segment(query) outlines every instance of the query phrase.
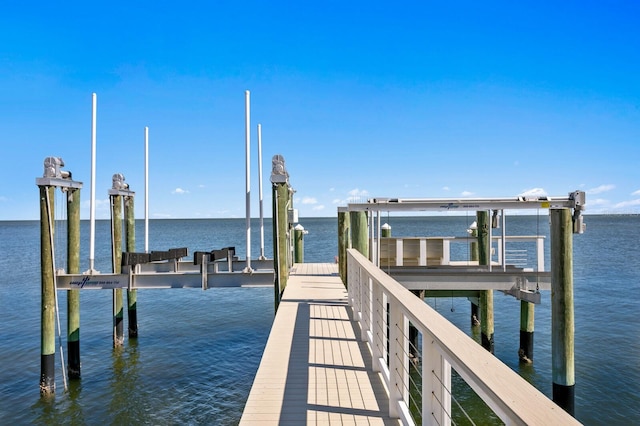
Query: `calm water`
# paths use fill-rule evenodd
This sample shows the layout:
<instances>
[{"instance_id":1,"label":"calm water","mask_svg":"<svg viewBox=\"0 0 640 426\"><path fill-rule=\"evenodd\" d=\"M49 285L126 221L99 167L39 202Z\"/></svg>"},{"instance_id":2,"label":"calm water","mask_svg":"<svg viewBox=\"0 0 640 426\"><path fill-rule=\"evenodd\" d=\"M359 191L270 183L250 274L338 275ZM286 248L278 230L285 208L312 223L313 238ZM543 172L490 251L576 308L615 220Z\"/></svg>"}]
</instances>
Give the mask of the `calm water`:
<instances>
[{"instance_id":1,"label":"calm water","mask_svg":"<svg viewBox=\"0 0 640 426\"><path fill-rule=\"evenodd\" d=\"M0 338L0 424L237 424L271 326L273 310L272 289L144 290L138 293L139 337L137 341L126 340L123 349L113 350L111 340L111 291L84 291L81 296L81 332L82 380L71 384L69 392L64 393L59 358L56 365L56 396L48 401L39 399L40 347L40 279L38 222L0 222L0 308L4 315ZM574 236L574 273L576 329L576 418L587 424L640 424L640 247L640 217L587 216L587 233ZM518 363L519 303L510 297L495 293L495 335L496 355L515 370L520 372L546 394L551 395L550 304L548 292L544 292L542 304L536 308L535 364L521 368ZM219 219L211 220L151 220L150 225L150 250L186 246L189 252L234 246L241 257L246 253L244 219ZM394 236L445 235L463 236L473 218L468 217L386 218ZM305 262L332 262L337 251L335 219L301 219L309 233L305 238ZM469 333L469 302L463 299L428 299L428 303ZM507 234L548 235L548 217L508 217ZM110 272L109 222L97 221L96 266L102 272ZM57 266L64 267L64 222L57 222ZM88 223L82 222L82 270L88 269ZM252 258L260 254L258 221L253 221ZM271 258L271 221L265 220L265 254ZM66 301L65 292L59 292L64 340ZM143 251L143 223L137 223L138 250ZM463 245L453 255L463 260L469 254Z\"/></svg>"}]
</instances>

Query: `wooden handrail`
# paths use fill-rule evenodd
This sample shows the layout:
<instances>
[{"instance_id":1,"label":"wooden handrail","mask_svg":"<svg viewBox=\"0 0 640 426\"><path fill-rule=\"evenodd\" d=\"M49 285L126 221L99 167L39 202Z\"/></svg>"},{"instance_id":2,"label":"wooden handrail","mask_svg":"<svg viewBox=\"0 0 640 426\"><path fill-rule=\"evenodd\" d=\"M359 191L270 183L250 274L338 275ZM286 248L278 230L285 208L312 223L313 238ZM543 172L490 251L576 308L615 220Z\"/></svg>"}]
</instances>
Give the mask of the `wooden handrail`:
<instances>
[{"instance_id":1,"label":"wooden handrail","mask_svg":"<svg viewBox=\"0 0 640 426\"><path fill-rule=\"evenodd\" d=\"M423 424L432 424L435 417L437 424L450 424L451 400L449 393L452 367L505 424L541 425L554 424L571 425L579 422L516 373L395 280L374 265L355 249L348 249L347 256L349 302L353 309L355 318L360 323L362 339L370 345L377 371L381 371L390 393L390 415L398 417L406 424L414 424L409 414L407 392L403 388L408 381L408 335L407 330L409 321L422 335L422 390L422 412L432 414L423 416ZM389 355L375 340L385 335L389 346ZM391 321L387 333L387 314Z\"/></svg>"}]
</instances>

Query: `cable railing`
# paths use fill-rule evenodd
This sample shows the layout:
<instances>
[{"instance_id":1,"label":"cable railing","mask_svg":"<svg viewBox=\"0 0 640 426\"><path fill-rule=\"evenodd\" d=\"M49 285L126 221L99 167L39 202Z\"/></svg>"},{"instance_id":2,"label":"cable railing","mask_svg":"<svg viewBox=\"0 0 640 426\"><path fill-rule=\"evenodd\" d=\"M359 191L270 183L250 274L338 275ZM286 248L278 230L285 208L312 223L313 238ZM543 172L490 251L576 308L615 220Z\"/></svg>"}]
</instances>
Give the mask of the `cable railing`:
<instances>
[{"instance_id":1,"label":"cable railing","mask_svg":"<svg viewBox=\"0 0 640 426\"><path fill-rule=\"evenodd\" d=\"M468 416L472 425L476 413L461 406L452 386L452 370L464 381L505 424L579 424L576 420L500 361L395 280L377 267L356 250L348 249L347 260L349 302L361 329L361 339L368 343L372 354L373 370L379 373L388 390L390 416L401 420L403 424L453 425L452 402ZM411 339L409 329L411 324L422 338ZM412 368L420 372L412 377ZM417 353L417 359L412 359L412 352Z\"/></svg>"}]
</instances>

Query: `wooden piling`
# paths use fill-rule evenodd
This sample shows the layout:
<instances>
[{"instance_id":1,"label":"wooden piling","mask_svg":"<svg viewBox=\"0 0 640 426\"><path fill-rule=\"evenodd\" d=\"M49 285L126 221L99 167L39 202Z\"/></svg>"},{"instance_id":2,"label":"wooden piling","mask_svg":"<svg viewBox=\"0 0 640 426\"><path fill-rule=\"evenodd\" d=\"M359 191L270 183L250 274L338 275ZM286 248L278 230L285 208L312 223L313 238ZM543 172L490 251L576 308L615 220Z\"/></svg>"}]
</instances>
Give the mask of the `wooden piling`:
<instances>
[{"instance_id":1,"label":"wooden piling","mask_svg":"<svg viewBox=\"0 0 640 426\"><path fill-rule=\"evenodd\" d=\"M342 280L345 285L348 285L347 280L347 259L346 255L347 249L351 246L350 233L350 216L347 211L342 211L338 210L338 254L339 272Z\"/></svg>"},{"instance_id":2,"label":"wooden piling","mask_svg":"<svg viewBox=\"0 0 640 426\"><path fill-rule=\"evenodd\" d=\"M487 290L485 291L480 291L480 305L481 337L482 346L494 354L494 323L493 300L493 290ZM477 219L478 245L478 259L479 265L489 265L490 259L489 222L489 216L487 211L478 211L476 215Z\"/></svg>"},{"instance_id":3,"label":"wooden piling","mask_svg":"<svg viewBox=\"0 0 640 426\"><path fill-rule=\"evenodd\" d=\"M136 252L135 235L135 225L134 202L134 196L126 196L124 199L125 229L126 247L126 252ZM137 290L127 290L128 320L128 335L130 339L138 337L137 310Z\"/></svg>"},{"instance_id":4,"label":"wooden piling","mask_svg":"<svg viewBox=\"0 0 640 426\"><path fill-rule=\"evenodd\" d=\"M570 414L574 416L575 386L574 349L574 313L573 290L573 267L572 252L573 230L572 215L570 209L550 209L551 223L551 270L552 338L552 359L553 401Z\"/></svg>"},{"instance_id":5,"label":"wooden piling","mask_svg":"<svg viewBox=\"0 0 640 426\"><path fill-rule=\"evenodd\" d=\"M52 239L53 219L52 215L54 211L54 187L46 186L39 186L40 192L40 231L41 237L41 362L40 385L40 396L52 396L55 391L55 289L53 271L53 260L51 243Z\"/></svg>"},{"instance_id":6,"label":"wooden piling","mask_svg":"<svg viewBox=\"0 0 640 426\"><path fill-rule=\"evenodd\" d=\"M112 231L112 272L117 274L121 273L122 245L122 195L111 195L112 215L111 219ZM113 290L113 346L118 347L122 346L124 342L123 323L123 294L122 289L118 288Z\"/></svg>"},{"instance_id":7,"label":"wooden piling","mask_svg":"<svg viewBox=\"0 0 640 426\"><path fill-rule=\"evenodd\" d=\"M534 336L534 320L535 304L525 301L521 301L520 324L520 346L518 352L520 362L527 363L533 362Z\"/></svg>"},{"instance_id":8,"label":"wooden piling","mask_svg":"<svg viewBox=\"0 0 640 426\"><path fill-rule=\"evenodd\" d=\"M274 261L275 278L274 287L274 301L275 309L277 310L281 296L287 284L289 269L288 261L290 248L288 236L289 230L288 212L289 198L289 187L284 168L284 159L280 158L282 162L282 171L278 168L278 173L275 172L276 167L279 167L278 159L274 155L274 171L271 178L272 184L273 225Z\"/></svg>"},{"instance_id":9,"label":"wooden piling","mask_svg":"<svg viewBox=\"0 0 640 426\"><path fill-rule=\"evenodd\" d=\"M470 262L478 262L478 246L477 235L478 237L477 227L473 228L474 224L470 229L470 236L472 239L469 245L470 255ZM479 308L477 302L477 297L476 301L470 300L471 309L470 316L471 326L476 327L480 325L479 316Z\"/></svg>"},{"instance_id":10,"label":"wooden piling","mask_svg":"<svg viewBox=\"0 0 640 426\"><path fill-rule=\"evenodd\" d=\"M304 263L304 237L305 231L302 225L299 224L294 227L294 263Z\"/></svg>"},{"instance_id":11,"label":"wooden piling","mask_svg":"<svg viewBox=\"0 0 640 426\"><path fill-rule=\"evenodd\" d=\"M68 376L70 380L76 379L80 379L81 375L80 348L80 290L69 290L67 293L67 328ZM80 274L80 189L68 188L67 190L67 272L70 274Z\"/></svg>"},{"instance_id":12,"label":"wooden piling","mask_svg":"<svg viewBox=\"0 0 640 426\"><path fill-rule=\"evenodd\" d=\"M354 211L350 213L350 219L351 241L352 247L368 258L369 256L368 224L368 219L367 212L363 211Z\"/></svg>"}]
</instances>

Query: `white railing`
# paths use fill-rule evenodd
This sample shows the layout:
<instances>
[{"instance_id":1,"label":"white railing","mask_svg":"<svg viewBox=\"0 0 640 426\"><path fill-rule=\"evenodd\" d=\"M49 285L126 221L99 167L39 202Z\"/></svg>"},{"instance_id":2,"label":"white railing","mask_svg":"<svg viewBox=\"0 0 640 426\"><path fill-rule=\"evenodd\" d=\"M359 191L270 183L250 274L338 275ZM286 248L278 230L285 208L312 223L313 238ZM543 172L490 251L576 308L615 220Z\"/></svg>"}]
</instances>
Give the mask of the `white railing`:
<instances>
[{"instance_id":1,"label":"white railing","mask_svg":"<svg viewBox=\"0 0 640 426\"><path fill-rule=\"evenodd\" d=\"M377 240L371 241L375 253L381 253L373 255L381 266L427 266L472 264L469 244L478 240L474 237L385 237L380 240L379 248ZM526 267L541 272L545 271L544 248L544 236L493 236L491 248L492 254L492 263L496 266L505 269L507 265ZM452 250L452 244L458 247L464 243L467 247L462 250ZM528 253L531 248L535 256L530 258ZM510 250L509 247L517 247Z\"/></svg>"},{"instance_id":2,"label":"white railing","mask_svg":"<svg viewBox=\"0 0 640 426\"><path fill-rule=\"evenodd\" d=\"M552 424L579 424L576 420L500 361L404 287L373 264L356 250L348 249L347 259L349 303L353 310L354 318L359 322L362 340L368 343L372 354L374 371L380 372L389 392L389 415L409 425L416 424L410 412L409 372L412 361L410 354L409 323L422 335L420 351L421 361L418 365L420 385L422 390L420 401L415 401L414 405L419 406L423 425L448 425L452 424L451 413L452 393L451 380L452 368L464 380L499 418L507 424L547 425Z\"/></svg>"}]
</instances>

